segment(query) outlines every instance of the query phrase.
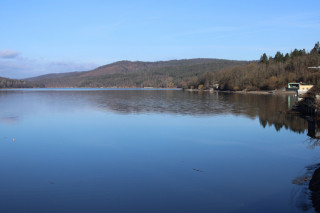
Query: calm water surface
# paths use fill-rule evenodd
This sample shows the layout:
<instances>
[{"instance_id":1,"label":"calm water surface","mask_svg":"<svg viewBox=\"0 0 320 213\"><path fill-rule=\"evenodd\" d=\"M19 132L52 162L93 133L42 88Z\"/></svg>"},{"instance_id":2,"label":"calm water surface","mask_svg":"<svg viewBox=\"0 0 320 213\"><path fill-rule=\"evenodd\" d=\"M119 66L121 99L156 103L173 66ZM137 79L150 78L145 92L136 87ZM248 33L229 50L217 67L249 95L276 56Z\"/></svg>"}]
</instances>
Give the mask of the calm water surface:
<instances>
[{"instance_id":1,"label":"calm water surface","mask_svg":"<svg viewBox=\"0 0 320 213\"><path fill-rule=\"evenodd\" d=\"M195 93L167 90L0 90L0 212L180 212L314 212L307 186L315 164L320 163L320 155L316 140L308 136L308 122L298 117L288 115L284 113L296 99L292 96L227 94L221 93Z\"/></svg>"}]
</instances>

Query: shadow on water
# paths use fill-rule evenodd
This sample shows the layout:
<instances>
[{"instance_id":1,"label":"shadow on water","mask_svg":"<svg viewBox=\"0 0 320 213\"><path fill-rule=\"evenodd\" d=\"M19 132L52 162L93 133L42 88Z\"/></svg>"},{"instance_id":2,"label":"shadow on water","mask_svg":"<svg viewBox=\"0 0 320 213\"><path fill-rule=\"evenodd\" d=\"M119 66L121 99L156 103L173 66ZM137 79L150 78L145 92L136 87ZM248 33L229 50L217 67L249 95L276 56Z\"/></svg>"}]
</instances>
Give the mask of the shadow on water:
<instances>
[{"instance_id":1,"label":"shadow on water","mask_svg":"<svg viewBox=\"0 0 320 213\"><path fill-rule=\"evenodd\" d=\"M320 212L320 163L319 165L318 163L317 168L314 172L309 184L309 189L311 192L311 198L312 204L316 212Z\"/></svg>"},{"instance_id":2,"label":"shadow on water","mask_svg":"<svg viewBox=\"0 0 320 213\"><path fill-rule=\"evenodd\" d=\"M320 119L318 118L309 118L308 121L308 135L310 138L311 143L312 143L317 146L318 144L319 146L320 134Z\"/></svg>"},{"instance_id":3,"label":"shadow on water","mask_svg":"<svg viewBox=\"0 0 320 213\"><path fill-rule=\"evenodd\" d=\"M304 211L308 212L312 210L316 212L320 212L320 163L312 165L306 166L304 171L304 175L295 178L292 183L300 186L292 195L293 200L295 200L296 207ZM320 145L320 119L316 117L307 117L306 119L308 122L308 137L309 135L308 142L309 146L313 149Z\"/></svg>"}]
</instances>

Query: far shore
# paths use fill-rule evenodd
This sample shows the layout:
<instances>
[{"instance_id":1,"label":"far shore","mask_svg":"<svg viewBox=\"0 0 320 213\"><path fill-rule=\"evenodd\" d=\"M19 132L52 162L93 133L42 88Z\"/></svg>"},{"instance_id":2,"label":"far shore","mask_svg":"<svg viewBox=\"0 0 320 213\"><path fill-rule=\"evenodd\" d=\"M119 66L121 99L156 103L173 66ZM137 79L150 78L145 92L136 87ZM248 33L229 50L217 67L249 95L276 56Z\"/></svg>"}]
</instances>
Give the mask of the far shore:
<instances>
[{"instance_id":1,"label":"far shore","mask_svg":"<svg viewBox=\"0 0 320 213\"><path fill-rule=\"evenodd\" d=\"M222 90L208 90L192 89L172 88L166 88L146 87L142 88L136 87L131 87L133 88L127 87L100 87L96 88L84 87L65 87L61 88L51 87L47 87L43 88L0 88L0 90L7 90L28 89L32 90L37 89L45 89L43 90L50 89L59 89L57 90L64 89L122 89L126 89L149 90L181 90L191 92L215 92L228 93L249 94L269 95L272 94L280 95L283 94L296 94L296 92L294 91L286 91L285 89L273 90L266 90L250 91L244 90L240 91Z\"/></svg>"},{"instance_id":2,"label":"far shore","mask_svg":"<svg viewBox=\"0 0 320 213\"><path fill-rule=\"evenodd\" d=\"M224 91L220 90L208 90L190 89L184 89L184 91L197 92L215 92L230 93L247 94L259 94L263 95L276 94L296 94L296 92L294 91L287 91L282 89L278 90L270 90L252 91L243 90L241 91L232 91L228 90Z\"/></svg>"}]
</instances>

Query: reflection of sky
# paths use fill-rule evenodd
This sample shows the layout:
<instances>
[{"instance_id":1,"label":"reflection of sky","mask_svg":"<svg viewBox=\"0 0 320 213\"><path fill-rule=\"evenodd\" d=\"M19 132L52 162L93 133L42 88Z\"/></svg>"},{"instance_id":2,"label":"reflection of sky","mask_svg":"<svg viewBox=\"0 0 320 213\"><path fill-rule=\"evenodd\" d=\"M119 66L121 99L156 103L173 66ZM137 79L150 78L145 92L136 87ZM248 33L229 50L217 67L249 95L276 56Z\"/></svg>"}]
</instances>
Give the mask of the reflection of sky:
<instances>
[{"instance_id":1,"label":"reflection of sky","mask_svg":"<svg viewBox=\"0 0 320 213\"><path fill-rule=\"evenodd\" d=\"M6 117L2 117L0 118L1 122L5 123L6 124L16 124L19 120L19 118L15 116L10 116Z\"/></svg>"},{"instance_id":2,"label":"reflection of sky","mask_svg":"<svg viewBox=\"0 0 320 213\"><path fill-rule=\"evenodd\" d=\"M53 114L58 113L70 113L79 110L86 110L86 105L90 104L87 102L83 102L84 100L79 99L75 98L71 93L70 97L69 94L62 94L59 97L59 93L49 93L37 92L18 90L11 91L0 91L0 107L1 109L0 114L1 122L6 123L13 121L17 122L18 120L27 116L38 116L44 113L45 114L49 113Z\"/></svg>"},{"instance_id":3,"label":"reflection of sky","mask_svg":"<svg viewBox=\"0 0 320 213\"><path fill-rule=\"evenodd\" d=\"M67 209L79 212L89 212L94 208L98 212L167 212L171 210L178 212L288 212L293 208L287 203L291 196L292 180L304 166L313 162L318 156L318 150L308 149L303 142L307 136L283 129L277 131L272 127L262 128L259 118L254 116L258 109L255 105L247 103L252 108L248 115L244 113L245 103L230 98L218 100L216 96L204 96L180 92L174 93L143 93L144 99L135 92L129 93L127 105L135 105L124 113L116 113L116 103L125 103L125 94L100 92L70 93L25 92L0 94L1 116L14 115L20 119L15 125L8 125L0 121L0 169L2 173L0 180L0 212L20 212L24 210L37 210L49 207L54 212L60 212ZM169 101L168 108L158 108L154 101L158 94L162 105ZM228 105L226 99L230 101L230 108L222 110L217 106L211 107L205 103ZM188 100L196 105L187 106ZM200 112L205 104L205 112ZM178 113L179 107L184 113ZM174 101L177 106L169 103Z\"/></svg>"}]
</instances>

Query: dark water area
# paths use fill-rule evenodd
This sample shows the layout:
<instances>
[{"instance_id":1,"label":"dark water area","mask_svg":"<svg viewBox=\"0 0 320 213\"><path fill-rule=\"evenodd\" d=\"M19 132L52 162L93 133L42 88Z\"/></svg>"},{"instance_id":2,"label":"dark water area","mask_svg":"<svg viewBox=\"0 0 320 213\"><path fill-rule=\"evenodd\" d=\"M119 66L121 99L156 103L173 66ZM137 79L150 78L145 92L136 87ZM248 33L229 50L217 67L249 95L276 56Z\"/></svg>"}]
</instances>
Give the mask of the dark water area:
<instances>
[{"instance_id":1,"label":"dark water area","mask_svg":"<svg viewBox=\"0 0 320 213\"><path fill-rule=\"evenodd\" d=\"M0 212L208 212L315 212L315 202L312 198L313 192L309 190L309 184L320 163L320 155L318 145L318 124L286 113L295 101L295 96L215 93L196 93L171 90L63 89L0 90Z\"/></svg>"}]
</instances>

